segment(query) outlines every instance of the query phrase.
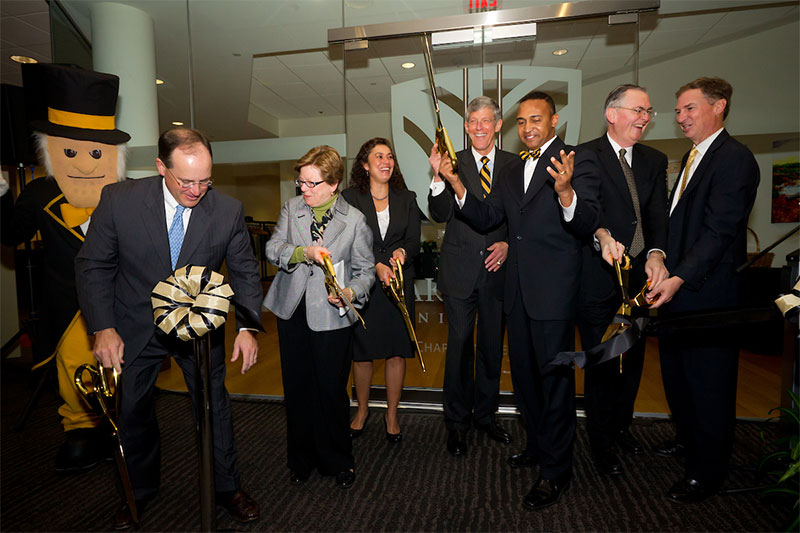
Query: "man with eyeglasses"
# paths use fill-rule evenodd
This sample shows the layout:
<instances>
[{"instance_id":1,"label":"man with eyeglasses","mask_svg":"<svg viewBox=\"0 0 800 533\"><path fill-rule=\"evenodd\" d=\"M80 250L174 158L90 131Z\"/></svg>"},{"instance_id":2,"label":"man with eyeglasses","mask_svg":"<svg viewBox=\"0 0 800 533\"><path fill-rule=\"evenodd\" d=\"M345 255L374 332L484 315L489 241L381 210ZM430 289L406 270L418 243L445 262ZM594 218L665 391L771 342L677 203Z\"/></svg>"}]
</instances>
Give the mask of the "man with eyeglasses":
<instances>
[{"instance_id":1,"label":"man with eyeglasses","mask_svg":"<svg viewBox=\"0 0 800 533\"><path fill-rule=\"evenodd\" d=\"M580 145L594 152L599 162L600 180L601 227L595 232L595 243L587 243L582 250L582 274L577 322L583 351L599 345L621 302L621 293L613 266L613 259L619 260L624 250L632 260L628 291L636 294L648 280L654 288L668 275L664 262L667 235L666 198L667 157L663 153L639 143L654 114L646 88L626 83L611 91L605 101L606 135ZM622 474L622 467L615 450L630 454L641 454L641 445L629 430L644 363L645 342L643 338L625 353L622 365L617 358L595 365L588 365L585 371L584 393L588 432L594 466L600 473L612 476Z\"/></svg>"},{"instance_id":2,"label":"man with eyeglasses","mask_svg":"<svg viewBox=\"0 0 800 533\"><path fill-rule=\"evenodd\" d=\"M171 275L175 269L191 264L218 271L225 261L236 304L239 331L233 346L231 361L242 358L242 374L256 363L258 348L253 328L258 328L262 293L257 262L253 254L240 202L211 189L212 152L208 139L198 130L178 128L165 131L158 140L157 176L113 184L104 188L84 243L75 260L79 304L95 337L93 353L103 366L121 372L119 383L120 404L118 413L120 432L140 519L143 507L156 496L160 483L160 446L153 399L156 378L164 358L172 355L182 371L194 402L195 371L192 345L167 336L154 326L151 293L156 284ZM248 522L259 518L259 507L242 489L236 462L230 401L225 385L225 357L224 330L210 332L213 427L217 504L225 508L234 520ZM114 515L113 529L126 529L133 526L131 511L125 503ZM194 405L194 413L201 412L201 406Z\"/></svg>"}]
</instances>

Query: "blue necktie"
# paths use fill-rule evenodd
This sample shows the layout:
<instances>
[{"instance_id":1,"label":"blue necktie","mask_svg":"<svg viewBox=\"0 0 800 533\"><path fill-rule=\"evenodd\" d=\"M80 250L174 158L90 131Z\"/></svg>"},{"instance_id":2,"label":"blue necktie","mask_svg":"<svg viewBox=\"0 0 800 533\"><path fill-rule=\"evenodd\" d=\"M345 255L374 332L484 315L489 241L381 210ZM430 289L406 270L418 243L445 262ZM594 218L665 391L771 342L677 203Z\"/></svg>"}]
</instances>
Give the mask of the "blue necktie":
<instances>
[{"instance_id":1,"label":"blue necktie","mask_svg":"<svg viewBox=\"0 0 800 533\"><path fill-rule=\"evenodd\" d=\"M173 271L175 270L182 245L184 236L183 218L182 217L186 208L179 204L177 207L172 223L169 229L168 234L170 249L171 263Z\"/></svg>"}]
</instances>

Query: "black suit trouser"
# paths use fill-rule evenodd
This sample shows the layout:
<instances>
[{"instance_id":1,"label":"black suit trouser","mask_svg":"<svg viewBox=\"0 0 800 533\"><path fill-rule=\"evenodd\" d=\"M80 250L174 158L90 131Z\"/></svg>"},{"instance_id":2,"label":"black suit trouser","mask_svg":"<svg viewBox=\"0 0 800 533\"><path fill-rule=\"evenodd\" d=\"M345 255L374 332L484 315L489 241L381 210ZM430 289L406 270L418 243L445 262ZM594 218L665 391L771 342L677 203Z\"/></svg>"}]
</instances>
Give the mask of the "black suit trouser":
<instances>
[{"instance_id":1,"label":"black suit trouser","mask_svg":"<svg viewBox=\"0 0 800 533\"><path fill-rule=\"evenodd\" d=\"M616 358L595 366L589 366L585 369L584 396L587 419L587 430L592 448L596 450L606 450L613 445L615 435L629 427L633 418L635 400L637 395L643 369L646 342L643 337L625 353L620 373L620 361ZM577 320L583 350L591 349L599 344L622 299L604 304L584 304L580 307Z\"/></svg>"},{"instance_id":2,"label":"black suit trouser","mask_svg":"<svg viewBox=\"0 0 800 533\"><path fill-rule=\"evenodd\" d=\"M467 431L472 418L476 423L487 424L498 408L503 345L504 318L502 304L487 282L488 274L484 272L479 279L479 285L466 300L444 295L444 302L448 323L448 338L443 389L445 422L449 430ZM477 314L477 340L473 341ZM474 348L477 343L477 354Z\"/></svg>"},{"instance_id":3,"label":"black suit trouser","mask_svg":"<svg viewBox=\"0 0 800 533\"><path fill-rule=\"evenodd\" d=\"M316 468L323 475L333 475L354 467L351 438L349 434L349 399L347 387L351 359L350 354L353 326L327 331L312 331L307 324L304 298L290 319L277 319L283 384L287 419L287 444L288 466L291 471L304 476Z\"/></svg>"},{"instance_id":4,"label":"black suit trouser","mask_svg":"<svg viewBox=\"0 0 800 533\"><path fill-rule=\"evenodd\" d=\"M195 359L192 353L192 343L161 341L155 336L141 353L129 364L125 364L119 381L120 391L119 427L132 486L136 499L149 499L157 494L160 484L160 447L159 430L153 400L156 380L164 358L171 353L182 371L191 398L195 421L198 411L195 382L196 376ZM212 333L211 374L211 390L215 480L216 492L234 491L240 489L240 476L237 468L230 399L224 383L226 371L222 331ZM195 453L194 439L195 435L185 436L192 445L188 447L191 453Z\"/></svg>"},{"instance_id":5,"label":"black suit trouser","mask_svg":"<svg viewBox=\"0 0 800 533\"><path fill-rule=\"evenodd\" d=\"M541 478L553 480L570 473L572 468L572 448L576 428L574 368L570 365L548 365L560 351L572 351L574 346L574 325L572 320L550 320L546 321L530 319L521 298L521 290L519 290L507 318L508 330L509 354L515 397L527 429L526 454L539 460Z\"/></svg>"},{"instance_id":6,"label":"black suit trouser","mask_svg":"<svg viewBox=\"0 0 800 533\"><path fill-rule=\"evenodd\" d=\"M686 446L686 475L705 483L720 483L727 475L728 462L732 451L736 417L736 398L739 350L731 331L715 330L706 330L699 333L672 333L659 338L661 370L666 397L676 426L677 440Z\"/></svg>"}]
</instances>

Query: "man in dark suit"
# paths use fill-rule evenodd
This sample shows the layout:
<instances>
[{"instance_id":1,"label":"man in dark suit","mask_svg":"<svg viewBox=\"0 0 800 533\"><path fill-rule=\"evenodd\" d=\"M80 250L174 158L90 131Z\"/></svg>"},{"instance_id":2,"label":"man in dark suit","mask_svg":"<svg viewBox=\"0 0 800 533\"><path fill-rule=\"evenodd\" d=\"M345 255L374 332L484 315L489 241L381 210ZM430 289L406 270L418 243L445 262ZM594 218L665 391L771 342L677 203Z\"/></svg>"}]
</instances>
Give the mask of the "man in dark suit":
<instances>
[{"instance_id":1,"label":"man in dark suit","mask_svg":"<svg viewBox=\"0 0 800 533\"><path fill-rule=\"evenodd\" d=\"M648 279L653 288L668 275L664 264L667 230L666 201L666 154L638 143L654 114L646 90L636 85L620 85L608 94L605 104L607 133L601 137L581 145L596 154L600 170L601 227L595 233L597 246L584 244L578 323L583 349L588 350L599 344L621 301L621 295L613 268L612 258L620 259L623 246L633 261L629 279L629 291L637 292ZM622 466L614 450L615 445L622 451L635 454L641 452L641 446L629 430L643 366L645 343L643 338L626 353L621 368L617 359L586 368L584 390L587 426L595 467L602 473L613 475L622 473Z\"/></svg>"},{"instance_id":2,"label":"man in dark suit","mask_svg":"<svg viewBox=\"0 0 800 533\"><path fill-rule=\"evenodd\" d=\"M167 278L177 268L191 264L219 270L224 260L237 305L237 318L240 328L234 343L231 361L242 355L242 374L257 361L256 333L241 326L260 327L252 318L260 316L261 292L257 263L251 249L240 203L211 189L212 154L210 144L202 132L180 128L166 131L158 140L157 176L110 185L104 189L84 243L76 259L76 278L79 301L90 332L95 332L94 354L104 367L121 370L119 424L130 477L138 507L156 496L160 481L160 449L153 400L154 384L164 356L173 355L183 372L194 402L195 371L191 345L166 336L154 327L150 294L157 283ZM225 372L223 328L211 333L213 428L217 500L237 521L254 521L259 515L258 505L241 489L233 436L230 400L224 385ZM115 530L132 526L130 509L124 504L113 517ZM203 407L195 405L195 414Z\"/></svg>"},{"instance_id":3,"label":"man in dark suit","mask_svg":"<svg viewBox=\"0 0 800 533\"><path fill-rule=\"evenodd\" d=\"M650 292L649 298L659 298L651 307L662 307L662 315L732 307L738 305L741 279L735 269L746 260L746 229L760 178L759 167L751 151L728 134L722 123L730 111L732 88L727 81L717 78L700 78L681 87L677 92L676 119L685 136L693 141L693 149L684 156L679 177L671 194L666 264L671 276ZM739 348L733 331L721 324L704 330L663 332L659 339L662 376L667 399L676 427L676 440L661 444L656 451L661 455L686 455L685 476L669 489L668 496L673 501L691 503L705 500L719 489L727 475L727 465L732 450L735 419Z\"/></svg>"},{"instance_id":4,"label":"man in dark suit","mask_svg":"<svg viewBox=\"0 0 800 533\"><path fill-rule=\"evenodd\" d=\"M558 118L552 98L544 92L533 91L520 100L517 116L518 135L528 149L522 159L504 167L497 186L482 203L467 191L457 175L453 174L448 158L443 158L439 171L451 183L463 216L479 229L488 229L506 219L510 242L503 304L508 324L509 352L515 396L527 429L526 449L508 459L513 468L540 465L539 477L523 501L527 508L538 509L554 504L569 485L572 468L572 445L576 427L574 370L571 366L550 364L559 352L572 350L574 343L574 323L577 307L581 260L581 241L591 237L599 223L597 164L593 153L579 148L572 152L555 134Z\"/></svg>"},{"instance_id":5,"label":"man in dark suit","mask_svg":"<svg viewBox=\"0 0 800 533\"><path fill-rule=\"evenodd\" d=\"M496 422L495 413L498 407L503 344L504 322L502 308L502 297L507 251L507 226L504 222L486 233L476 230L458 211L452 189L437 173L441 158L435 147L430 158L435 173L428 197L429 212L435 221L447 223L441 250L437 286L442 293L449 326L443 392L444 417L448 432L447 449L453 456L462 456L467 452L466 435L471 423L494 440L508 444L512 437ZM483 199L498 185L497 177L506 165L518 159L516 155L495 148L496 135L502 128L501 112L496 102L488 97L482 96L470 101L465 126L472 147L457 153L459 175L463 184L476 198ZM477 343L473 340L477 315L478 317Z\"/></svg>"}]
</instances>

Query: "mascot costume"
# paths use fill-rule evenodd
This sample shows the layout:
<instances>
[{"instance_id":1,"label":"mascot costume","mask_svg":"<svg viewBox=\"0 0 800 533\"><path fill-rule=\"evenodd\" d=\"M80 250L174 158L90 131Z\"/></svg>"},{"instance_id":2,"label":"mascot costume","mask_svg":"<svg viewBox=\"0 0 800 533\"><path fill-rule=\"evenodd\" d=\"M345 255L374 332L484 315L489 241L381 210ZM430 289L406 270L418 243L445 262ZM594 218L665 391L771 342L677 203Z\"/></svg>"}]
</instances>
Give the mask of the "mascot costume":
<instances>
[{"instance_id":1,"label":"mascot costume","mask_svg":"<svg viewBox=\"0 0 800 533\"><path fill-rule=\"evenodd\" d=\"M84 320L79 310L75 286L74 259L84 240L92 212L99 202L101 190L105 185L124 179L128 134L115 128L115 116L119 85L118 76L53 64L26 65L41 70L36 77L43 85L38 92L46 95L47 119L31 121L40 162L49 176L33 180L21 193L12 209L3 208L3 244L17 245L30 239L40 231L44 250L44 266L41 279L42 295L41 320L35 340L36 353L47 358L33 368L37 368L55 358L60 394L64 404L58 409L67 436L56 455L56 471L76 472L88 469L112 453L109 444L110 432L76 389L73 378L76 368L82 364L95 362Z\"/></svg>"}]
</instances>

